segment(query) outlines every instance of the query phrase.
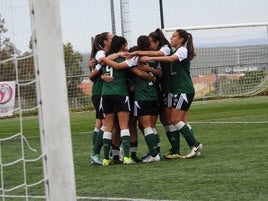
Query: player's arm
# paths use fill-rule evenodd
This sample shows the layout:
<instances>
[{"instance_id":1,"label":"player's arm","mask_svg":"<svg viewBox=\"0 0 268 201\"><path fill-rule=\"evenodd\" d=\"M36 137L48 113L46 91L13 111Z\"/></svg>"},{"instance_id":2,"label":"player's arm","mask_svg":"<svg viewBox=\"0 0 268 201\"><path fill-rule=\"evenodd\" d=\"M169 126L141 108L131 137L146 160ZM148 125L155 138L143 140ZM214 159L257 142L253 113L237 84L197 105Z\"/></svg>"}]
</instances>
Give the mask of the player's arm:
<instances>
[{"instance_id":1,"label":"player's arm","mask_svg":"<svg viewBox=\"0 0 268 201\"><path fill-rule=\"evenodd\" d=\"M153 73L153 74L158 76L161 77L162 75L162 69L160 68L155 68L151 67L146 63L138 66L139 69L144 71Z\"/></svg>"},{"instance_id":2,"label":"player's arm","mask_svg":"<svg viewBox=\"0 0 268 201\"><path fill-rule=\"evenodd\" d=\"M106 57L107 58L101 58L101 61L100 62L105 64L117 70L124 69L128 68L128 67L127 63L124 62L118 63Z\"/></svg>"},{"instance_id":3,"label":"player's arm","mask_svg":"<svg viewBox=\"0 0 268 201\"><path fill-rule=\"evenodd\" d=\"M109 58L107 59L114 60L120 57L126 57L130 54L127 52L119 52L117 53L112 54L106 57Z\"/></svg>"},{"instance_id":4,"label":"player's arm","mask_svg":"<svg viewBox=\"0 0 268 201\"><path fill-rule=\"evenodd\" d=\"M114 77L113 77L108 74L102 74L101 77L102 80L106 82L112 82L114 79Z\"/></svg>"},{"instance_id":5,"label":"player's arm","mask_svg":"<svg viewBox=\"0 0 268 201\"><path fill-rule=\"evenodd\" d=\"M165 62L174 62L179 60L178 56L175 54L174 54L170 56L151 57L145 56L140 59L142 62L150 61L150 60L154 61Z\"/></svg>"},{"instance_id":6,"label":"player's arm","mask_svg":"<svg viewBox=\"0 0 268 201\"><path fill-rule=\"evenodd\" d=\"M147 50L149 51L136 51L129 53L129 57L138 56L148 56L152 57L161 56L165 56L163 51L158 50L160 51Z\"/></svg>"},{"instance_id":7,"label":"player's arm","mask_svg":"<svg viewBox=\"0 0 268 201\"><path fill-rule=\"evenodd\" d=\"M89 75L89 79L92 81L94 81L94 80L96 77L97 76L101 74L102 72L101 71L101 67L103 67L99 64L97 64L94 70L93 69Z\"/></svg>"},{"instance_id":8,"label":"player's arm","mask_svg":"<svg viewBox=\"0 0 268 201\"><path fill-rule=\"evenodd\" d=\"M94 58L91 58L89 61L88 67L90 71L91 70L92 70L95 65L96 62Z\"/></svg>"},{"instance_id":9,"label":"player's arm","mask_svg":"<svg viewBox=\"0 0 268 201\"><path fill-rule=\"evenodd\" d=\"M131 67L131 71L135 74L143 79L150 81L151 81L155 82L156 81L156 77L149 74L148 72L141 70L137 67L133 67L132 69Z\"/></svg>"},{"instance_id":10,"label":"player's arm","mask_svg":"<svg viewBox=\"0 0 268 201\"><path fill-rule=\"evenodd\" d=\"M131 57L132 56L148 56L152 57L165 56L170 55L170 51L171 51L169 47L167 46L163 46L160 50L156 51L152 50L144 51L140 51L140 50L132 52L133 53L129 53Z\"/></svg>"}]
</instances>

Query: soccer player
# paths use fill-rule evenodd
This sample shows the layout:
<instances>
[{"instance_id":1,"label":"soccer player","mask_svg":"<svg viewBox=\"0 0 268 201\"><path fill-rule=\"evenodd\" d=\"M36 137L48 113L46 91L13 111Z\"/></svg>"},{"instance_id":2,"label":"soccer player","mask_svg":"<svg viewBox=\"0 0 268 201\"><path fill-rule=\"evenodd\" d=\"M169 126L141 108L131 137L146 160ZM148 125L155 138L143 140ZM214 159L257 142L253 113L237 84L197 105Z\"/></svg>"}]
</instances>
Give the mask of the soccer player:
<instances>
[{"instance_id":1,"label":"soccer player","mask_svg":"<svg viewBox=\"0 0 268 201\"><path fill-rule=\"evenodd\" d=\"M130 103L131 108L130 115L129 124L130 136L131 148L130 146L131 158L136 162L142 162L142 160L137 156L138 144L138 133L137 124L138 120L137 116L134 116L134 100L135 84L135 80L136 76L135 75L132 71L128 70L127 79L127 84L129 93ZM136 50L138 46L134 46L129 49L129 52L132 52Z\"/></svg>"},{"instance_id":2,"label":"soccer player","mask_svg":"<svg viewBox=\"0 0 268 201\"><path fill-rule=\"evenodd\" d=\"M171 66L170 62L160 62L161 67L162 71L162 76L160 77L161 93L161 103L160 120L165 129L167 138L168 138L171 145L171 149L169 153L165 154L165 158L171 159L176 158L181 158L180 151L180 136L178 130L173 126L171 121L169 117L170 117L170 113L172 104L172 86L170 74ZM140 56L167 56L171 55L172 51L171 46L167 39L165 37L162 31L159 28L149 34L150 44L150 49L152 50L146 51L137 51L129 55L131 56L137 55ZM160 144L159 137L157 134L158 146L158 151L160 154ZM154 128L154 131L157 132L156 128Z\"/></svg>"},{"instance_id":3,"label":"soccer player","mask_svg":"<svg viewBox=\"0 0 268 201\"><path fill-rule=\"evenodd\" d=\"M185 30L177 29L173 34L171 38L171 46L176 49L175 53L169 56L159 57L150 57L146 56L140 59L144 62L152 60L162 62L171 62L171 73L172 85L173 97L170 120L179 132L183 135L191 149L189 153L182 158L191 158L199 155L202 148L202 144L197 141L194 136L193 131L191 127L188 123L188 116L190 107L194 97L195 91L190 74L190 62L194 57L195 55L192 35Z\"/></svg>"},{"instance_id":4,"label":"soccer player","mask_svg":"<svg viewBox=\"0 0 268 201\"><path fill-rule=\"evenodd\" d=\"M101 94L103 79L107 81L108 82L112 80L110 77L106 77L101 78L101 72L100 70L102 66L98 62L100 58L105 57L105 52L109 52L110 46L113 36L111 33L107 32L103 32L103 33L96 35L93 42L92 47L91 56L90 54L91 65L94 64L91 68L91 72L89 77L93 83L92 92L92 100L94 107L96 111L96 117L95 126L92 137L93 147L93 152L90 157L91 163L93 164L97 164L101 165L102 164L102 160L100 156L100 151L103 145L102 140L104 129L103 123L104 115L103 117L103 112L100 106Z\"/></svg>"},{"instance_id":5,"label":"soccer player","mask_svg":"<svg viewBox=\"0 0 268 201\"><path fill-rule=\"evenodd\" d=\"M160 69L157 62L150 62L146 68L151 70L149 73L143 71L138 68L139 64L139 57L134 57L132 58L120 63L113 62L112 60L104 58L101 60L110 66L116 69L122 69L132 67L130 70L136 74L134 97L136 113L138 116L139 122L142 126L145 139L147 145L150 153L142 162L150 162L159 161L160 157L157 151L157 141L156 143L153 127L155 127L155 119L159 112L159 93L155 83L157 77L153 75L162 75L161 67ZM137 41L138 49L143 50L149 50L150 45L149 36L140 36Z\"/></svg>"},{"instance_id":6,"label":"soccer player","mask_svg":"<svg viewBox=\"0 0 268 201\"><path fill-rule=\"evenodd\" d=\"M115 116L116 114L118 119L120 130L120 135L124 153L123 164L130 164L134 163L130 156L130 134L128 125L129 121L130 104L129 102L128 91L126 83L126 75L127 69L119 70L114 69L108 65L105 65L102 69L104 74L108 75L113 78L113 81L108 83L106 82L103 83L102 92L102 105L105 116L104 122L105 130L103 137L104 158L102 164L105 165L110 165L112 161L111 161L109 157L110 147L112 143L112 134L116 120ZM127 42L125 38L118 36L114 36L112 40L110 50L106 55L112 55L127 50ZM115 58L115 62L120 62L126 59L122 57Z\"/></svg>"}]
</instances>

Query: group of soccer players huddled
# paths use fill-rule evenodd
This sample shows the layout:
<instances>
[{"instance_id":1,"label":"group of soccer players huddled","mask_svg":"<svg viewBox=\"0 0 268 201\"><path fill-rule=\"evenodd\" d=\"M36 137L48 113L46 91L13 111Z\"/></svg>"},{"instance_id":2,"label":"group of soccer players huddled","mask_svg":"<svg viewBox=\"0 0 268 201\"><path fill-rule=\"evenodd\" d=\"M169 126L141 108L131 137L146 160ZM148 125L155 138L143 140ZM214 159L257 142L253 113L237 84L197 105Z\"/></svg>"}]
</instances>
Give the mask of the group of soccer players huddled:
<instances>
[{"instance_id":1,"label":"group of soccer players huddled","mask_svg":"<svg viewBox=\"0 0 268 201\"><path fill-rule=\"evenodd\" d=\"M114 35L108 32L104 32L95 36L90 56L89 67L91 71L89 77L93 83L92 92L92 101L96 111L96 121L94 131L92 136L93 146L93 151L90 157L91 164L107 165L114 164L131 164L139 162L147 163L160 161L162 158L171 159L180 159L197 157L201 155L202 144L197 141L188 122L188 114L195 92L190 73L190 61L195 57L192 35L185 30L181 29L177 29L173 34L169 42L159 28L147 35L142 35L138 37L136 45L128 49L127 45L127 40L121 36ZM156 124L159 119L165 129L168 140L170 144L170 149L169 153L162 155L160 151L160 139ZM142 131L148 150L140 159L137 155L138 143L138 130ZM184 137L190 148L190 152L183 156L180 150L180 134Z\"/></svg>"}]
</instances>

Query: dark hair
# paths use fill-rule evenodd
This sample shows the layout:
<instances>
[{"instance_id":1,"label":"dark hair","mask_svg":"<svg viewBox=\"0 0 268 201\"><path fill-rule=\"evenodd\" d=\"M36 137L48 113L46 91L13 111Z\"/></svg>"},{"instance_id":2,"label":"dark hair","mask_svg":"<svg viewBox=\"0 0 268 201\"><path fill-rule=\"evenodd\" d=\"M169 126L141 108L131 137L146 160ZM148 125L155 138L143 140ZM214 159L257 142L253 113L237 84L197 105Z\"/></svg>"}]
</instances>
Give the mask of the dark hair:
<instances>
[{"instance_id":1,"label":"dark hair","mask_svg":"<svg viewBox=\"0 0 268 201\"><path fill-rule=\"evenodd\" d=\"M157 28L155 31L150 33L149 35L150 39L151 37L154 42L160 41L159 42L159 50L162 46L166 45L169 45L170 47L170 43L169 42L164 35L164 33L160 30L162 29Z\"/></svg>"},{"instance_id":2,"label":"dark hair","mask_svg":"<svg viewBox=\"0 0 268 201\"><path fill-rule=\"evenodd\" d=\"M127 41L124 37L115 35L112 40L111 43L110 49L108 53L107 54L107 55L110 54L116 53L120 51L123 45L127 45Z\"/></svg>"},{"instance_id":3,"label":"dark hair","mask_svg":"<svg viewBox=\"0 0 268 201\"><path fill-rule=\"evenodd\" d=\"M133 47L129 48L128 52L129 50L129 52L133 52L138 50L138 46L131 46Z\"/></svg>"},{"instance_id":4,"label":"dark hair","mask_svg":"<svg viewBox=\"0 0 268 201\"><path fill-rule=\"evenodd\" d=\"M90 58L90 59L94 58L94 57L97 52L98 51L103 49L104 47L104 41L108 39L108 36L109 32L104 32L100 34L98 34L96 35L93 42L92 47Z\"/></svg>"},{"instance_id":5,"label":"dark hair","mask_svg":"<svg viewBox=\"0 0 268 201\"><path fill-rule=\"evenodd\" d=\"M150 48L150 42L149 37L145 35L142 35L138 37L137 42L137 46L139 50L149 50Z\"/></svg>"},{"instance_id":6,"label":"dark hair","mask_svg":"<svg viewBox=\"0 0 268 201\"><path fill-rule=\"evenodd\" d=\"M182 45L186 45L184 44L187 43L186 46L186 47L188 50L188 57L186 57L190 60L191 60L195 57L195 53L194 48L192 35L185 30L181 29L177 29L176 32L177 32L179 36L183 38L183 41Z\"/></svg>"}]
</instances>

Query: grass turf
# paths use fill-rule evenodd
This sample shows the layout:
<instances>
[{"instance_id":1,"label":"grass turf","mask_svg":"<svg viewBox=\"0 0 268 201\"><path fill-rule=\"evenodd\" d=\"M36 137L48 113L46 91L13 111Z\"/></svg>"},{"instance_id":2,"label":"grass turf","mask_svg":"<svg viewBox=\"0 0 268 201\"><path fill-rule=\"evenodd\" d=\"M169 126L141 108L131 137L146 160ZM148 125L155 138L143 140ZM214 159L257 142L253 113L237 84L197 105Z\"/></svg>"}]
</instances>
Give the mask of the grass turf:
<instances>
[{"instance_id":1,"label":"grass turf","mask_svg":"<svg viewBox=\"0 0 268 201\"><path fill-rule=\"evenodd\" d=\"M268 147L268 97L244 98L194 102L191 109L189 120L194 130L196 138L204 145L201 158L182 160L164 160L157 163L126 165L97 166L89 164L89 156L92 150L91 133L94 127L94 112L71 113L71 123L77 195L81 197L108 197L165 200L256 200L268 200L268 175L267 171ZM40 152L38 122L35 117L28 117L23 119L23 130L31 146L37 149L37 154L31 151L25 145L26 157L34 157ZM2 153L2 162L7 163L15 160L18 156L20 144L18 139L1 143ZM19 164L4 170L5 188L22 182L21 165ZM0 138L6 137L19 131L19 124L17 119L0 120ZM27 172L28 182L38 180L42 175L41 162L33 165L27 165ZM162 126L157 124L161 138L161 152L165 153L170 148ZM140 156L148 151L142 135L139 133L139 142L138 155ZM30 195L44 195L43 185L31 188ZM181 144L183 153L189 152L185 140L181 136ZM17 190L13 193L21 194L23 190Z\"/></svg>"}]
</instances>

